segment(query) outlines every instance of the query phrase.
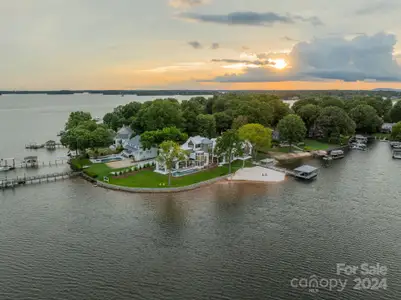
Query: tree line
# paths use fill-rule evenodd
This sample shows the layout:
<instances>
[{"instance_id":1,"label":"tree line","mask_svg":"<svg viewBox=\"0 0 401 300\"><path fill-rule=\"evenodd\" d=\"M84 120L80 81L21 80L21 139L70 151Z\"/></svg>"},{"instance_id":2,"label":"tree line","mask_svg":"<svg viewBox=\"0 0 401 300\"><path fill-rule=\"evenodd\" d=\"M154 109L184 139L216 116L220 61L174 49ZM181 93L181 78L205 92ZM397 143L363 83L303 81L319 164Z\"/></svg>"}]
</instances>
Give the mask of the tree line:
<instances>
[{"instance_id":1,"label":"tree line","mask_svg":"<svg viewBox=\"0 0 401 300\"><path fill-rule=\"evenodd\" d=\"M352 99L344 100L338 97L313 95L296 102L291 108L277 96L268 94L228 93L216 95L210 98L196 97L181 102L172 98L149 101L143 103L133 102L116 107L112 112L106 114L103 119L103 125L96 124L88 113L80 112L73 112L66 124L67 133L62 136L62 143L69 146L72 150L108 146L112 143L111 130L116 131L123 126L130 126L134 133L141 135L142 144L147 148L154 146L158 146L165 141L169 140L179 143L184 141L190 136L199 135L210 138L221 136L225 131L232 130L242 133L242 137L247 136L244 132L243 125L252 124L252 134L258 136L265 128L270 132L277 129L281 140L291 143L301 141L307 136L333 142L338 142L342 136L352 135L356 132L370 134L380 131L383 122L401 122L401 101L393 106L391 99L384 100L380 97L370 97L354 95ZM257 129L253 128L258 125Z\"/></svg>"}]
</instances>

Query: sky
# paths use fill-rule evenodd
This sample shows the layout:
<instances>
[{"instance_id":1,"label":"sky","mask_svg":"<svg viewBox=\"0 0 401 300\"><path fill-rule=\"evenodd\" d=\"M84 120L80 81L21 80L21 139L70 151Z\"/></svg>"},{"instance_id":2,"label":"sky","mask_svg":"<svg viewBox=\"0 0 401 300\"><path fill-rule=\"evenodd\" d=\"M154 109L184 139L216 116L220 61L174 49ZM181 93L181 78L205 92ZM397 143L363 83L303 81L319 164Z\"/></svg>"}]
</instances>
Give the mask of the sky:
<instances>
[{"instance_id":1,"label":"sky","mask_svg":"<svg viewBox=\"0 0 401 300\"><path fill-rule=\"evenodd\" d=\"M113 0L0 0L0 90L81 89L264 89L268 90L307 89L350 89L401 88L401 20L401 1L397 0L301 0Z\"/></svg>"}]
</instances>

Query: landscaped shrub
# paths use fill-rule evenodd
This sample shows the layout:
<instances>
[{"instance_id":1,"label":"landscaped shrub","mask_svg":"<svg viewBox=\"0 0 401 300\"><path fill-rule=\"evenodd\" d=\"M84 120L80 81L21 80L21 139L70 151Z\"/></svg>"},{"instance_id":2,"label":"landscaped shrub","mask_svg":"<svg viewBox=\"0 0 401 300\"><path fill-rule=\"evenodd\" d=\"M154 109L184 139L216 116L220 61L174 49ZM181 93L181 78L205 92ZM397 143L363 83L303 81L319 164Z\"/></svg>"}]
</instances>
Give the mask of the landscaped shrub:
<instances>
[{"instance_id":1,"label":"landscaped shrub","mask_svg":"<svg viewBox=\"0 0 401 300\"><path fill-rule=\"evenodd\" d=\"M134 168L134 171L138 171L138 167L136 165Z\"/></svg>"},{"instance_id":2,"label":"landscaped shrub","mask_svg":"<svg viewBox=\"0 0 401 300\"><path fill-rule=\"evenodd\" d=\"M306 151L312 151L313 149L309 146L305 146L304 149Z\"/></svg>"}]
</instances>

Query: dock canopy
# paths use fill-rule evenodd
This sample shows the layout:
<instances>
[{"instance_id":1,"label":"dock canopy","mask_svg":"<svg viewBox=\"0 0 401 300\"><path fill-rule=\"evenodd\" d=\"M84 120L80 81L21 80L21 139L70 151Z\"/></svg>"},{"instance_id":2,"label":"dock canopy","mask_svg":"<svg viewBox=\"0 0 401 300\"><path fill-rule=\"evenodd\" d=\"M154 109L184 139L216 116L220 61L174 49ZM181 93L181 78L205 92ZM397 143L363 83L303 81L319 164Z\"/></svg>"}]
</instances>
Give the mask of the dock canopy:
<instances>
[{"instance_id":1,"label":"dock canopy","mask_svg":"<svg viewBox=\"0 0 401 300\"><path fill-rule=\"evenodd\" d=\"M293 170L296 172L305 173L311 173L316 171L318 169L314 167L309 165L303 165Z\"/></svg>"}]
</instances>

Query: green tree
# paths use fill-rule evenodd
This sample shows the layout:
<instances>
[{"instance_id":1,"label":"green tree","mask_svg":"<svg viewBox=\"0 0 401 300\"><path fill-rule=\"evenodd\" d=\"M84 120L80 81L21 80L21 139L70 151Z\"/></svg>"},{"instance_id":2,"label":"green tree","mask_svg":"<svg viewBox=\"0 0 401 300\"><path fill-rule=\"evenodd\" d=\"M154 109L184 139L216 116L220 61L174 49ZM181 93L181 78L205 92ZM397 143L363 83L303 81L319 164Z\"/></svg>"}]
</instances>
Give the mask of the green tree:
<instances>
[{"instance_id":1,"label":"green tree","mask_svg":"<svg viewBox=\"0 0 401 300\"><path fill-rule=\"evenodd\" d=\"M187 100L182 101L181 105L183 120L183 125L184 131L190 135L191 136L195 135L199 133L198 129L197 116L203 113L204 110L202 105L198 102L197 98L193 98L196 100L190 99L192 100L186 101Z\"/></svg>"},{"instance_id":2,"label":"green tree","mask_svg":"<svg viewBox=\"0 0 401 300\"><path fill-rule=\"evenodd\" d=\"M290 145L290 151L293 144L304 140L307 130L303 121L299 116L294 114L290 114L283 118L278 124L277 128L280 135L280 139L289 143Z\"/></svg>"},{"instance_id":3,"label":"green tree","mask_svg":"<svg viewBox=\"0 0 401 300\"><path fill-rule=\"evenodd\" d=\"M324 137L331 139L336 139L339 141L341 135L349 135L354 133L356 127L355 123L348 115L344 110L338 107L325 107L322 111L316 122L317 127L323 132Z\"/></svg>"},{"instance_id":4,"label":"green tree","mask_svg":"<svg viewBox=\"0 0 401 300\"><path fill-rule=\"evenodd\" d=\"M170 187L171 183L171 176L172 170L176 163L180 161L185 159L186 157L184 150L182 150L178 144L173 141L164 141L164 142L160 144L159 150L159 154L157 158L158 162L164 164L165 167L168 172L168 184Z\"/></svg>"},{"instance_id":5,"label":"green tree","mask_svg":"<svg viewBox=\"0 0 401 300\"><path fill-rule=\"evenodd\" d=\"M216 140L215 153L219 156L224 156L228 159L229 163L229 174L231 174L231 168L232 160L235 155L239 156L243 154L243 142L240 138L236 130L231 129L226 131Z\"/></svg>"},{"instance_id":6,"label":"green tree","mask_svg":"<svg viewBox=\"0 0 401 300\"><path fill-rule=\"evenodd\" d=\"M240 139L248 141L252 144L252 154L253 158L258 149L267 148L271 148L272 136L272 130L269 128L267 128L260 124L246 124L239 129L238 132Z\"/></svg>"},{"instance_id":7,"label":"green tree","mask_svg":"<svg viewBox=\"0 0 401 300\"><path fill-rule=\"evenodd\" d=\"M399 122L393 126L392 129L391 135L391 139L397 141L401 141L401 122Z\"/></svg>"},{"instance_id":8,"label":"green tree","mask_svg":"<svg viewBox=\"0 0 401 300\"><path fill-rule=\"evenodd\" d=\"M233 119L230 115L224 112L219 112L212 115L214 116L216 123L216 129L217 133L220 133L227 130L231 128Z\"/></svg>"},{"instance_id":9,"label":"green tree","mask_svg":"<svg viewBox=\"0 0 401 300\"><path fill-rule=\"evenodd\" d=\"M390 115L392 122L396 123L400 121L401 121L401 101L398 101L393 107L390 112Z\"/></svg>"},{"instance_id":10,"label":"green tree","mask_svg":"<svg viewBox=\"0 0 401 300\"><path fill-rule=\"evenodd\" d=\"M83 122L92 120L92 117L90 113L81 111L71 112L70 114L66 124L65 125L65 130L69 130L80 125Z\"/></svg>"},{"instance_id":11,"label":"green tree","mask_svg":"<svg viewBox=\"0 0 401 300\"><path fill-rule=\"evenodd\" d=\"M292 106L291 108L296 114L300 108L306 105L311 104L320 106L321 101L316 99L310 98L306 99L303 99L296 101Z\"/></svg>"},{"instance_id":12,"label":"green tree","mask_svg":"<svg viewBox=\"0 0 401 300\"><path fill-rule=\"evenodd\" d=\"M342 109L346 108L345 107L345 105L344 101L338 98L328 97L324 97L321 102L320 105L320 106L324 108L327 107L338 107Z\"/></svg>"},{"instance_id":13,"label":"green tree","mask_svg":"<svg viewBox=\"0 0 401 300\"><path fill-rule=\"evenodd\" d=\"M381 118L377 115L377 111L373 107L369 105L359 105L351 110L349 113L350 118L355 122L357 131L365 133L376 133L381 126L383 122Z\"/></svg>"},{"instance_id":14,"label":"green tree","mask_svg":"<svg viewBox=\"0 0 401 300\"><path fill-rule=\"evenodd\" d=\"M248 120L249 119L245 116L241 115L237 117L233 120L232 127L232 129L238 130L241 127L249 123Z\"/></svg>"},{"instance_id":15,"label":"green tree","mask_svg":"<svg viewBox=\"0 0 401 300\"><path fill-rule=\"evenodd\" d=\"M175 142L183 142L187 140L189 136L185 133L184 133L179 129L175 127L168 127L161 130L149 131L147 131L141 134L141 143L144 149L149 149L152 147L156 147L158 146L165 141L169 140Z\"/></svg>"},{"instance_id":16,"label":"green tree","mask_svg":"<svg viewBox=\"0 0 401 300\"><path fill-rule=\"evenodd\" d=\"M393 106L393 103L391 99L385 99L387 100L383 100L383 115L389 114Z\"/></svg>"},{"instance_id":17,"label":"green tree","mask_svg":"<svg viewBox=\"0 0 401 300\"><path fill-rule=\"evenodd\" d=\"M383 117L384 113L385 113L384 108L384 101L380 98L368 98L366 101L366 103L375 109L377 114L379 117Z\"/></svg>"},{"instance_id":18,"label":"green tree","mask_svg":"<svg viewBox=\"0 0 401 300\"><path fill-rule=\"evenodd\" d=\"M201 114L196 117L198 132L201 136L209 137L207 138L212 138L216 136L216 121L213 115Z\"/></svg>"},{"instance_id":19,"label":"green tree","mask_svg":"<svg viewBox=\"0 0 401 300\"><path fill-rule=\"evenodd\" d=\"M297 113L301 118L304 122L308 130L312 128L315 124L316 121L319 116L321 111L321 107L318 106L313 104L308 104L303 106L298 109Z\"/></svg>"},{"instance_id":20,"label":"green tree","mask_svg":"<svg viewBox=\"0 0 401 300\"><path fill-rule=\"evenodd\" d=\"M150 131L161 129L168 127L173 127L182 128L182 114L180 105L177 100L173 99L158 99L147 103L143 104L140 110L137 115L137 126L140 128L136 128L139 132Z\"/></svg>"}]
</instances>

